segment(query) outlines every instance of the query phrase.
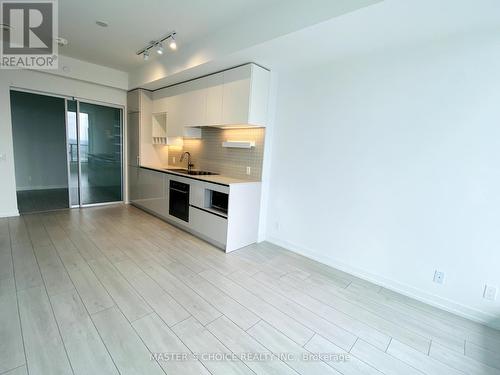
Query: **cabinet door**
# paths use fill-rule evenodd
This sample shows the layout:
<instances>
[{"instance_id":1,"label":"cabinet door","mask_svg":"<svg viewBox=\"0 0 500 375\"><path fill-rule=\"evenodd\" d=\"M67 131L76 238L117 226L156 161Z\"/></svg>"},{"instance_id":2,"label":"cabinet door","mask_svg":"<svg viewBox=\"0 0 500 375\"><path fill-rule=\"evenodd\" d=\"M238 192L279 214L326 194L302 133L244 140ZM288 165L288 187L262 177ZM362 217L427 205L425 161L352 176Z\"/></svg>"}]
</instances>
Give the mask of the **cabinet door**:
<instances>
[{"instance_id":1,"label":"cabinet door","mask_svg":"<svg viewBox=\"0 0 500 375\"><path fill-rule=\"evenodd\" d=\"M185 87L186 91L185 93L181 95L181 110L182 126L185 127L201 126L206 124L206 89L203 80L199 79L187 83Z\"/></svg>"},{"instance_id":2,"label":"cabinet door","mask_svg":"<svg viewBox=\"0 0 500 375\"><path fill-rule=\"evenodd\" d=\"M139 197L139 189L138 185L139 181L139 159L140 151L139 147L140 143L139 134L140 134L139 127L139 112L128 113L127 132L127 158L128 180L128 197L129 201L135 203Z\"/></svg>"},{"instance_id":3,"label":"cabinet door","mask_svg":"<svg viewBox=\"0 0 500 375\"><path fill-rule=\"evenodd\" d=\"M138 158L140 154L139 146L140 144L139 133L139 112L128 113L127 134L127 151L128 149L127 158L127 165L138 166L139 164L139 160Z\"/></svg>"},{"instance_id":4,"label":"cabinet door","mask_svg":"<svg viewBox=\"0 0 500 375\"><path fill-rule=\"evenodd\" d=\"M135 112L139 112L140 110L140 101L139 97L140 93L140 89L135 89L137 90L129 91L127 94L127 111L128 113Z\"/></svg>"},{"instance_id":5,"label":"cabinet door","mask_svg":"<svg viewBox=\"0 0 500 375\"><path fill-rule=\"evenodd\" d=\"M222 116L223 96L224 74L225 73L221 72L204 78L206 90L206 125L218 125L222 124Z\"/></svg>"},{"instance_id":6,"label":"cabinet door","mask_svg":"<svg viewBox=\"0 0 500 375\"><path fill-rule=\"evenodd\" d=\"M225 247L227 240L227 234L228 226L227 219L206 212L195 207L190 207L190 222L189 224L191 229Z\"/></svg>"},{"instance_id":7,"label":"cabinet door","mask_svg":"<svg viewBox=\"0 0 500 375\"><path fill-rule=\"evenodd\" d=\"M167 195L165 174L160 172L149 170L142 168L139 174L140 184L139 182L140 190L140 198L137 203L141 206L161 216L165 216L168 212L168 204Z\"/></svg>"},{"instance_id":8,"label":"cabinet door","mask_svg":"<svg viewBox=\"0 0 500 375\"><path fill-rule=\"evenodd\" d=\"M128 165L128 192L129 196L128 197L129 201L133 203L137 203L140 198L139 191L139 178L140 168L137 166Z\"/></svg>"},{"instance_id":9,"label":"cabinet door","mask_svg":"<svg viewBox=\"0 0 500 375\"><path fill-rule=\"evenodd\" d=\"M183 132L181 107L183 99L181 94L180 94L168 98L167 126L167 132L166 130L167 137L181 137Z\"/></svg>"},{"instance_id":10,"label":"cabinet door","mask_svg":"<svg viewBox=\"0 0 500 375\"><path fill-rule=\"evenodd\" d=\"M248 124L250 97L251 65L246 65L241 67L235 68L224 72L223 98L222 115L222 125Z\"/></svg>"}]
</instances>

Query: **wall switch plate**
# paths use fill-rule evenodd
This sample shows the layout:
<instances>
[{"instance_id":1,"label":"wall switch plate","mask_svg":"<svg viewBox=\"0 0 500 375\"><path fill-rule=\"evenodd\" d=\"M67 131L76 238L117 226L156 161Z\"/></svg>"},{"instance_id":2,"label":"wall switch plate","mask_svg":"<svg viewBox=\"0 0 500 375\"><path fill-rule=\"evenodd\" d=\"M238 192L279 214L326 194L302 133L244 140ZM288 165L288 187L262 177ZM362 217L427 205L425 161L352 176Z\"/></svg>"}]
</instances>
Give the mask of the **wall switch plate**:
<instances>
[{"instance_id":1,"label":"wall switch plate","mask_svg":"<svg viewBox=\"0 0 500 375\"><path fill-rule=\"evenodd\" d=\"M440 284L444 284L444 280L445 276L444 272L437 270L436 269L433 280L436 283Z\"/></svg>"},{"instance_id":2,"label":"wall switch plate","mask_svg":"<svg viewBox=\"0 0 500 375\"><path fill-rule=\"evenodd\" d=\"M173 164L177 163L176 162L176 157L175 156L171 159L173 160Z\"/></svg>"},{"instance_id":3,"label":"wall switch plate","mask_svg":"<svg viewBox=\"0 0 500 375\"><path fill-rule=\"evenodd\" d=\"M483 294L483 298L489 301L495 301L497 296L497 288L493 286L487 285L485 285L484 293Z\"/></svg>"},{"instance_id":4,"label":"wall switch plate","mask_svg":"<svg viewBox=\"0 0 500 375\"><path fill-rule=\"evenodd\" d=\"M252 167L248 166L246 168L246 174L249 175L251 174L251 168Z\"/></svg>"},{"instance_id":5,"label":"wall switch plate","mask_svg":"<svg viewBox=\"0 0 500 375\"><path fill-rule=\"evenodd\" d=\"M2 153L1 155L0 153L0 161L6 161L6 154Z\"/></svg>"}]
</instances>

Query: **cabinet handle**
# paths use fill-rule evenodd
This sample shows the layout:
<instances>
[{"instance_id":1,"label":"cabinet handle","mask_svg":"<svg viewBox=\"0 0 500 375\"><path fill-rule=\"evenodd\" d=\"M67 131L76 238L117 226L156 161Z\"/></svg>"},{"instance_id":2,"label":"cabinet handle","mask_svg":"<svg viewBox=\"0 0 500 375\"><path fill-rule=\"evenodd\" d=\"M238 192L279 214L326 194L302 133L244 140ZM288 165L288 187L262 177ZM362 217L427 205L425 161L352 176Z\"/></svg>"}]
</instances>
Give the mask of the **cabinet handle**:
<instances>
[{"instance_id":1,"label":"cabinet handle","mask_svg":"<svg viewBox=\"0 0 500 375\"><path fill-rule=\"evenodd\" d=\"M136 159L137 164L139 167L140 163L140 156L137 156Z\"/></svg>"},{"instance_id":2,"label":"cabinet handle","mask_svg":"<svg viewBox=\"0 0 500 375\"><path fill-rule=\"evenodd\" d=\"M171 188L168 190L173 191L184 194L188 194L188 192L186 191L180 190L175 188Z\"/></svg>"}]
</instances>

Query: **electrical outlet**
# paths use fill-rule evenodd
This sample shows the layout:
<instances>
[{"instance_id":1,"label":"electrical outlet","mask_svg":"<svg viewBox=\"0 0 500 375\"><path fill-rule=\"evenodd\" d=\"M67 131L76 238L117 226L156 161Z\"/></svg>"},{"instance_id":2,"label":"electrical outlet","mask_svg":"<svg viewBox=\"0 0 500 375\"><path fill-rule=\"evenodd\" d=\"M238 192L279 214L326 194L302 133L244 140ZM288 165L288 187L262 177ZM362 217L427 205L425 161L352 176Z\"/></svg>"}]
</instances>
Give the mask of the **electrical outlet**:
<instances>
[{"instance_id":1,"label":"electrical outlet","mask_svg":"<svg viewBox=\"0 0 500 375\"><path fill-rule=\"evenodd\" d=\"M246 168L246 173L247 175L251 175L251 168L252 167L248 166Z\"/></svg>"},{"instance_id":2,"label":"electrical outlet","mask_svg":"<svg viewBox=\"0 0 500 375\"><path fill-rule=\"evenodd\" d=\"M485 285L484 293L483 294L483 298L489 301L495 301L497 296L497 288L493 286L487 285Z\"/></svg>"},{"instance_id":3,"label":"electrical outlet","mask_svg":"<svg viewBox=\"0 0 500 375\"><path fill-rule=\"evenodd\" d=\"M437 270L435 272L433 281L436 283L440 284L444 284L445 275L444 272Z\"/></svg>"}]
</instances>

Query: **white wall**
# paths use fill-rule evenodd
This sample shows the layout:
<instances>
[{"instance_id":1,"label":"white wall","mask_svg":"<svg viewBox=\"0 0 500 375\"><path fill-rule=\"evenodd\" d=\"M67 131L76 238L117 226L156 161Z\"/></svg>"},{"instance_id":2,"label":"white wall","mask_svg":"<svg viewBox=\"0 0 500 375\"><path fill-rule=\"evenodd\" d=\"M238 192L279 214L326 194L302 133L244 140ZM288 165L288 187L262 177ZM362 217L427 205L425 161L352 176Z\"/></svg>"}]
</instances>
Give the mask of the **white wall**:
<instances>
[{"instance_id":1,"label":"white wall","mask_svg":"<svg viewBox=\"0 0 500 375\"><path fill-rule=\"evenodd\" d=\"M10 87L14 87L75 97L82 99L89 99L122 106L126 106L126 91L117 88L90 83L90 81L99 82L102 72L93 76L91 69L86 77L87 82L77 79L68 78L36 71L20 70L0 70L0 197L0 217L17 215L16 187L14 169L10 104ZM105 72L110 68L103 68Z\"/></svg>"},{"instance_id":2,"label":"white wall","mask_svg":"<svg viewBox=\"0 0 500 375\"><path fill-rule=\"evenodd\" d=\"M485 282L500 287L500 104L500 51L497 40L480 37L443 41L438 44L414 46L408 49L368 55L341 62L326 64L288 73L279 80L268 215L267 237L273 242L349 272L468 317L495 325L500 315L500 301L489 302L481 298ZM446 272L445 285L439 285L432 282L435 269Z\"/></svg>"},{"instance_id":3,"label":"white wall","mask_svg":"<svg viewBox=\"0 0 500 375\"><path fill-rule=\"evenodd\" d=\"M68 78L76 79L87 82L96 83L103 86L107 86L124 90L128 90L129 82L128 73L114 69L61 55L59 55L58 70L48 70L45 72L52 74L62 76Z\"/></svg>"}]
</instances>

